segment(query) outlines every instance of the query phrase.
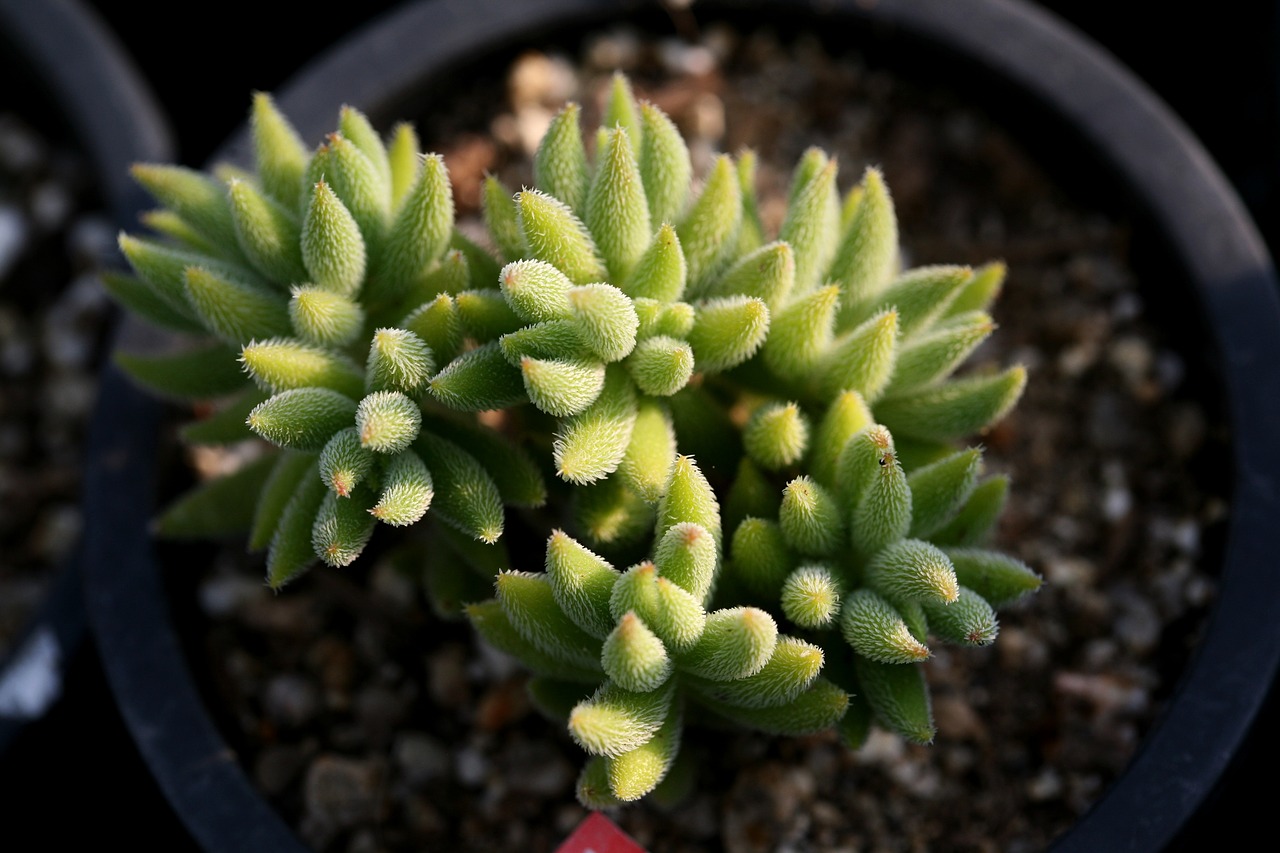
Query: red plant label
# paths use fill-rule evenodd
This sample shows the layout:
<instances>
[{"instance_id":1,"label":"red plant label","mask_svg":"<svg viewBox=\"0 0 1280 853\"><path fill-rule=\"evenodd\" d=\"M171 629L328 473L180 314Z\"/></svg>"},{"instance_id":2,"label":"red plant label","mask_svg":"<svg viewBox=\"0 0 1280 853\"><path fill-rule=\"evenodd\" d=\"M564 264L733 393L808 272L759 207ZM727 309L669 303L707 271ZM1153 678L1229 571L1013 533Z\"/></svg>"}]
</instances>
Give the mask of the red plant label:
<instances>
[{"instance_id":1,"label":"red plant label","mask_svg":"<svg viewBox=\"0 0 1280 853\"><path fill-rule=\"evenodd\" d=\"M557 849L555 853L646 853L644 849L607 817L599 812L592 812Z\"/></svg>"}]
</instances>

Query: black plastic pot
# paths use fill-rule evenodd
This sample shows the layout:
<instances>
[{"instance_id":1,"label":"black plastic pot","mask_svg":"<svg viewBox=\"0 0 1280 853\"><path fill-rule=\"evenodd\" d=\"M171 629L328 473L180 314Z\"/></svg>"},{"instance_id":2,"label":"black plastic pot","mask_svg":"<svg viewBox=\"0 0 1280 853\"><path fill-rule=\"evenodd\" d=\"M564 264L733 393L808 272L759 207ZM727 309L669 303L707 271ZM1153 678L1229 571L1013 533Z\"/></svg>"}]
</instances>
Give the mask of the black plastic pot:
<instances>
[{"instance_id":1,"label":"black plastic pot","mask_svg":"<svg viewBox=\"0 0 1280 853\"><path fill-rule=\"evenodd\" d=\"M75 0L50 0L40 3L0 0L0 49L4 50L5 85L30 90L33 100L71 136L90 161L98 197L119 227L132 227L147 200L128 177L128 166L136 160L166 159L174 156L168 127L148 88L115 38L92 11ZM39 609L21 635L9 660L0 661L0 693L15 686L16 679L45 685L47 692L0 707L0 755L21 730L45 715L65 689L66 669L82 645L86 624L78 553L61 569Z\"/></svg>"},{"instance_id":2,"label":"black plastic pot","mask_svg":"<svg viewBox=\"0 0 1280 853\"><path fill-rule=\"evenodd\" d=\"M804 24L830 36L928 57L943 73L982 84L984 106L1018 125L1042 160L1057 158L1106 173L1150 245L1167 254L1189 286L1209 334L1203 345L1206 366L1226 402L1231 437L1234 492L1219 595L1200 643L1166 710L1125 772L1078 824L1055 844L1055 851L1159 851L1183 843L1257 721L1280 661L1280 575L1273 568L1280 547L1280 447L1272 440L1280 427L1280 312L1275 269L1240 202L1198 143L1163 105L1115 61L1054 18L1014 0L878 0L699 0L689 15ZM303 846L249 782L203 707L168 615L161 572L145 526L153 503L159 406L110 372L103 379L115 405L102 409L90 478L87 576L91 617L112 687L143 755L192 833L208 851L302 850ZM411 4L367 27L300 72L276 97L307 139L319 138L342 103L354 104L384 125L446 86L460 70L538 39L613 21L661 15L655 4L632 0L443 0ZM243 129L223 151L233 158L247 144Z\"/></svg>"}]
</instances>

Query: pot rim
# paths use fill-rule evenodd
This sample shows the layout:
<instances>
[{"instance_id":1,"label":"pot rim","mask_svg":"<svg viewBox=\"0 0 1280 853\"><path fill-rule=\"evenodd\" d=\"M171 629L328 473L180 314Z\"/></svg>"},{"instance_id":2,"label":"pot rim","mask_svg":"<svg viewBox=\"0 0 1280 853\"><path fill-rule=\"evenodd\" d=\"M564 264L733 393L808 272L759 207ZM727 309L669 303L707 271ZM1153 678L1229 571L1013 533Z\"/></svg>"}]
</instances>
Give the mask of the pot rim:
<instances>
[{"instance_id":1,"label":"pot rim","mask_svg":"<svg viewBox=\"0 0 1280 853\"><path fill-rule=\"evenodd\" d=\"M1280 662L1280 577L1271 563L1280 541L1280 447L1270 440L1280 426L1280 344L1280 285L1262 239L1234 191L1195 137L1150 90L1101 48L1049 13L1016 0L699 0L696 14L737 14L770 8L895 30L961 55L969 63L1006 78L1023 94L1039 98L1058 119L1072 124L1110 167L1177 253L1215 336L1232 432L1234 490L1220 591L1203 636L1170 702L1123 773L1073 828L1055 842L1053 850L1164 850L1208 796L1249 731ZM200 704L162 601L159 575L145 529L127 510L153 505L152 487L123 466L94 461L88 518L90 615L110 682L144 757L195 835L208 850L303 850L300 842L253 789ZM377 115L377 105L403 99L422 78L563 25L598 23L657 5L643 0L436 0L403 6L371 22L300 71L275 97L306 139L319 136L343 102ZM102 407L97 459L149 459L161 408L109 369L102 396L117 405ZM236 159L247 147L244 129L223 148L220 159ZM136 699L161 683L170 691L150 708Z\"/></svg>"},{"instance_id":2,"label":"pot rim","mask_svg":"<svg viewBox=\"0 0 1280 853\"><path fill-rule=\"evenodd\" d=\"M172 158L174 149L168 124L155 98L117 38L92 9L77 0L47 0L41 3L0 0L0 44L19 66L30 70L32 81L40 85L90 163L101 201L117 227L132 227L148 201L128 175L128 166L138 160L160 160ZM81 547L77 546L58 568L48 591L14 642L11 653L0 660L0 685L22 668L27 673L41 672L40 678L50 689L42 701L0 712L0 755L26 725L43 716L63 692L63 675L73 653L79 648L88 627L81 580Z\"/></svg>"}]
</instances>

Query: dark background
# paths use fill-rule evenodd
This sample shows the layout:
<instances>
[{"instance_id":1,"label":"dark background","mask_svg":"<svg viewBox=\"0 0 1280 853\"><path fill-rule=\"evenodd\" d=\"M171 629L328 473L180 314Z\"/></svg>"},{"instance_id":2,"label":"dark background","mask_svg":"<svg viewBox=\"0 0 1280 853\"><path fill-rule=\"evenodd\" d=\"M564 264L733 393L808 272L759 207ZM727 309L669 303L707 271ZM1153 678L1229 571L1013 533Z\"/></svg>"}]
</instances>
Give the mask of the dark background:
<instances>
[{"instance_id":1,"label":"dark background","mask_svg":"<svg viewBox=\"0 0 1280 853\"><path fill-rule=\"evenodd\" d=\"M1274 255L1280 252L1280 52L1276 2L1186 4L1187 13L1161 7L1158 19L1111 0L1041 0L1038 4L1062 16L1115 55L1164 99L1201 140L1245 201ZM86 0L119 36L158 95L175 128L180 161L198 166L246 115L250 90L277 90L293 72L338 39L396 3L377 0L307 6L288 14L265 3L239 0L142 8L131 0ZM33 831L44 850L92 839L120 839L131 849L181 851L194 847L166 806L125 734L89 645L75 658L69 692L48 719L23 734L5 759L0 788L0 849L34 849ZM1226 824L1241 835L1252 829L1268 831L1270 813L1254 774L1272 770L1279 754L1274 733L1259 731L1242 764L1229 773L1209 816L1189 834L1186 850L1198 850Z\"/></svg>"}]
</instances>

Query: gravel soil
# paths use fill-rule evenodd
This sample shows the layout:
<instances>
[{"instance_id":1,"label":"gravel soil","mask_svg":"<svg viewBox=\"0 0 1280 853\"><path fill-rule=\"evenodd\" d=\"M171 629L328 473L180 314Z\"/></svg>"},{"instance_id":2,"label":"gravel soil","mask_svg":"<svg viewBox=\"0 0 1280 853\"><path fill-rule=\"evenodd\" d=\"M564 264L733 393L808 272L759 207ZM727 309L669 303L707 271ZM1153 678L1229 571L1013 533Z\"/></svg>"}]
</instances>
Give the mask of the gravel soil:
<instances>
[{"instance_id":1,"label":"gravel soil","mask_svg":"<svg viewBox=\"0 0 1280 853\"><path fill-rule=\"evenodd\" d=\"M1040 851L1077 819L1123 769L1176 683L1214 593L1227 489L1219 464L1229 439L1212 395L1202 393L1185 339L1156 324L1149 307L1160 283L1146 280L1130 265L1130 225L1121 212L1088 208L1062 189L992 120L941 91L909 84L853 55L831 55L813 41L782 42L767 34L711 29L697 42L649 42L627 29L598 34L576 54L529 53L415 120L427 148L444 154L452 174L461 218L476 221L479 181L490 170L514 188L529 180L529 156L546 123L566 98L579 100L592 121L613 68L631 73L638 93L665 108L691 140L696 169L718 151L757 150L765 218L776 223L792 164L810 144L837 155L845 188L871 163L881 166L894 195L908 264L1007 262L1010 276L994 313L1000 328L971 361L973 369L1023 362L1032 376L1022 402L983 442L990 471L1010 471L1014 487L995 543L1043 573L1045 587L1022 605L1003 612L999 640L984 650L940 648L927 666L939 736L928 748L877 731L861 751L847 751L829 734L793 740L698 729L685 734L697 770L690 795L676 805L643 802L609 814L652 851ZM518 666L477 644L467 627L433 615L412 572L375 552L348 570L315 570L277 596L264 589L261 555L172 548L173 584L189 595L190 653L228 740L261 790L317 851L552 850L585 816L572 791L583 756L562 728L530 708ZM519 569L541 566L541 538L514 536L511 554ZM199 555L199 572L179 561Z\"/></svg>"}]
</instances>

